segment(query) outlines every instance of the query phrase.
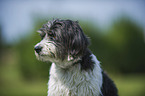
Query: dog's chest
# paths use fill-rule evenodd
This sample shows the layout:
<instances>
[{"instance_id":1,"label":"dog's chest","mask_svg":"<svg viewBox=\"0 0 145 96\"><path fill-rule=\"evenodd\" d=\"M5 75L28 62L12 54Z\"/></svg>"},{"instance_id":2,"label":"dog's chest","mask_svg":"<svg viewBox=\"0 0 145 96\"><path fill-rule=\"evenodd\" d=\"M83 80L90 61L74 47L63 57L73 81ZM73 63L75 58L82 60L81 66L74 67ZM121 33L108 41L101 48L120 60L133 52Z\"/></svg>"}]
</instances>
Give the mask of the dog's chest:
<instances>
[{"instance_id":1,"label":"dog's chest","mask_svg":"<svg viewBox=\"0 0 145 96\"><path fill-rule=\"evenodd\" d=\"M95 74L93 73L96 71L88 72L81 72L80 70L80 66L75 66L77 67L70 69L72 70L65 70L67 71L61 70L56 68L55 64L52 64L52 66L50 72L50 78L48 84L48 96L99 96L100 92L101 94L100 88L102 84L102 75L99 74L101 73ZM101 72L101 70L99 67L98 70L95 67L94 70L99 71Z\"/></svg>"}]
</instances>

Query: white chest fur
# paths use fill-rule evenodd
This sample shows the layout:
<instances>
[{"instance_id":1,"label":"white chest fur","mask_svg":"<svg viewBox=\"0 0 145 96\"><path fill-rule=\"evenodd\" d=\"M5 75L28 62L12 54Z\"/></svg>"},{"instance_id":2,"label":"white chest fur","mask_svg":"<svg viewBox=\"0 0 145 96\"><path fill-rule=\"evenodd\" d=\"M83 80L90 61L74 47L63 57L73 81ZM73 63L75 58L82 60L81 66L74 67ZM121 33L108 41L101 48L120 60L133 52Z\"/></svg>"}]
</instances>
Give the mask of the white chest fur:
<instances>
[{"instance_id":1,"label":"white chest fur","mask_svg":"<svg viewBox=\"0 0 145 96\"><path fill-rule=\"evenodd\" d=\"M50 78L48 84L48 96L99 96L100 93L101 95L102 78L101 70L99 61L98 61L96 57L92 54L92 59L95 63L94 69L89 71L82 71L81 68L80 64L77 64L71 68L67 69L69 70L64 70L59 67L57 67L53 62L50 71Z\"/></svg>"}]
</instances>

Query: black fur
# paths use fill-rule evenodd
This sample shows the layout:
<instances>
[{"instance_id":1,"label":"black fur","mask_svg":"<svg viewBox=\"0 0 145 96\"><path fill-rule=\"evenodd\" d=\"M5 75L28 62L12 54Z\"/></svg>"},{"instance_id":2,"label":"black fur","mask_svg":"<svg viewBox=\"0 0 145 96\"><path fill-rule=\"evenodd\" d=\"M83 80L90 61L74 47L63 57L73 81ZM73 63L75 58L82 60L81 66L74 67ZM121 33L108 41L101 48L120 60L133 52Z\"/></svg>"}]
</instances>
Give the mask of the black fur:
<instances>
[{"instance_id":1,"label":"black fur","mask_svg":"<svg viewBox=\"0 0 145 96\"><path fill-rule=\"evenodd\" d=\"M78 23L79 22L68 20L61 20L58 19L51 21L46 24L45 24L38 30L42 31L41 36L43 40L43 38L47 33L48 35L51 39L51 40L55 42L57 47L58 47L57 50L57 55L60 59L64 60L67 55L70 55L75 58L79 56L82 56L83 54L86 50L89 44L88 38L85 36L81 28Z\"/></svg>"},{"instance_id":2,"label":"black fur","mask_svg":"<svg viewBox=\"0 0 145 96\"><path fill-rule=\"evenodd\" d=\"M118 96L118 91L114 83L105 72L102 71L103 81L103 83L101 89L102 95L100 93L100 96L114 96ZM92 54L90 50L86 50L85 54L83 55L82 60L80 63L81 65L81 69L86 71L89 70L93 70L94 66L94 61L92 61L92 59L90 55Z\"/></svg>"},{"instance_id":3,"label":"black fur","mask_svg":"<svg viewBox=\"0 0 145 96\"><path fill-rule=\"evenodd\" d=\"M103 80L103 84L101 90L103 95L100 96L118 96L118 94L116 93L118 93L117 90L116 86L115 85L111 79L109 78L105 72L102 72Z\"/></svg>"},{"instance_id":4,"label":"black fur","mask_svg":"<svg viewBox=\"0 0 145 96\"><path fill-rule=\"evenodd\" d=\"M92 54L90 50L86 50L83 56L82 55L82 59L80 63L81 65L81 69L83 70L87 70L85 71L89 70L93 70L94 66L94 61L92 61L92 59L91 54Z\"/></svg>"}]
</instances>

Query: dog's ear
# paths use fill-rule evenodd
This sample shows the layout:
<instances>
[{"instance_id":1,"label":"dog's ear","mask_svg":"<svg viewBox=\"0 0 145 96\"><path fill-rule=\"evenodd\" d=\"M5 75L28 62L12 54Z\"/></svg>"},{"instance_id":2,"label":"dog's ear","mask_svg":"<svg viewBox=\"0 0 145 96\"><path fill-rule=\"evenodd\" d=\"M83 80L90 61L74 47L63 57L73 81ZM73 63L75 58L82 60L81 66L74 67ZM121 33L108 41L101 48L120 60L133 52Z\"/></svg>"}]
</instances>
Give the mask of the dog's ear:
<instances>
[{"instance_id":1,"label":"dog's ear","mask_svg":"<svg viewBox=\"0 0 145 96\"><path fill-rule=\"evenodd\" d=\"M76 56L80 56L83 55L83 54L86 50L89 44L89 38L88 40L87 35L86 37L83 31L79 25L78 22L73 22L72 25L72 29L74 29L70 31L73 31L69 33L73 33L71 35L73 34L73 39L71 40L70 53L75 59Z\"/></svg>"}]
</instances>

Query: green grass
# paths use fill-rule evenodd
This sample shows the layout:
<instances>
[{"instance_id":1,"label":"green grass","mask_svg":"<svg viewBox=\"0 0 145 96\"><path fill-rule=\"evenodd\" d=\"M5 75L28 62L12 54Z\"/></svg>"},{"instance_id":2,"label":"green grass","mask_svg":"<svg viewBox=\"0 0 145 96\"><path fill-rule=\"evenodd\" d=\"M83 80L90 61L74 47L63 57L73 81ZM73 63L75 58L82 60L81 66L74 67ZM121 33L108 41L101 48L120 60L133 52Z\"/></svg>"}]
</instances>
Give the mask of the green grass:
<instances>
[{"instance_id":1,"label":"green grass","mask_svg":"<svg viewBox=\"0 0 145 96\"><path fill-rule=\"evenodd\" d=\"M39 80L35 79L33 81L29 81L29 82L25 80L20 72L18 65L18 63L15 57L18 57L13 55L8 60L8 57L6 58L7 60L2 60L6 62L1 62L4 64L0 66L0 96L47 96L47 79L42 79L40 78ZM115 75L110 74L111 77L117 86L119 92L119 96L145 96L145 75L143 74L139 74L123 75L119 74Z\"/></svg>"},{"instance_id":2,"label":"green grass","mask_svg":"<svg viewBox=\"0 0 145 96\"><path fill-rule=\"evenodd\" d=\"M45 80L34 81L28 82L21 80L17 78L13 79L15 78L11 79L9 77L9 80L5 80L7 81L3 84L2 85L0 90L1 94L0 96L47 96L47 81ZM143 75L129 75L125 76L111 76L113 79L118 88L119 92L119 96L145 96L145 90L144 92L145 86L145 76Z\"/></svg>"},{"instance_id":3,"label":"green grass","mask_svg":"<svg viewBox=\"0 0 145 96\"><path fill-rule=\"evenodd\" d=\"M128 75L114 76L112 77L114 81L118 88L119 94L119 96L145 96L145 90L144 92L145 88L145 76L143 73L142 75L136 74L130 74L132 75Z\"/></svg>"},{"instance_id":4,"label":"green grass","mask_svg":"<svg viewBox=\"0 0 145 96\"><path fill-rule=\"evenodd\" d=\"M5 56L4 54L1 62L2 65L0 67L0 96L47 96L47 80L41 79L38 80L38 79L31 81L26 81L23 77L19 68L18 58L17 54L13 53L9 54L11 55L6 54Z\"/></svg>"},{"instance_id":5,"label":"green grass","mask_svg":"<svg viewBox=\"0 0 145 96\"><path fill-rule=\"evenodd\" d=\"M1 90L0 96L47 96L47 86L45 81L45 83L43 82L37 82L39 81L35 82L30 82L32 83L28 82L30 83L26 82L28 83L24 82L21 82L17 81L19 82L15 82L11 83L13 82L7 82L9 83L5 84Z\"/></svg>"}]
</instances>

